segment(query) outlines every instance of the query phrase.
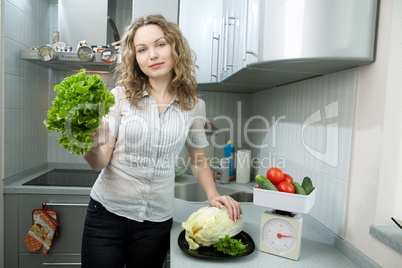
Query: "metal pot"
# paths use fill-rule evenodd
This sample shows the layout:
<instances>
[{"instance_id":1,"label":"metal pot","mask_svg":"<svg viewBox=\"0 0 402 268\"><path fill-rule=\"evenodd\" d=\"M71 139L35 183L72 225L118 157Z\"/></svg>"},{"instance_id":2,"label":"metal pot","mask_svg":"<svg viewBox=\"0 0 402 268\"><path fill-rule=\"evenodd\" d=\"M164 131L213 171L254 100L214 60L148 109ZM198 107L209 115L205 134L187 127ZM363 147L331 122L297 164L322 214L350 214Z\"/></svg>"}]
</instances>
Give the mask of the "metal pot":
<instances>
[{"instance_id":1,"label":"metal pot","mask_svg":"<svg viewBox=\"0 0 402 268\"><path fill-rule=\"evenodd\" d=\"M102 51L101 55L101 59L103 63L107 64L111 64L117 61L117 54L114 50L110 49L105 49L107 50Z\"/></svg>"},{"instance_id":2,"label":"metal pot","mask_svg":"<svg viewBox=\"0 0 402 268\"><path fill-rule=\"evenodd\" d=\"M77 51L77 55L80 60L85 62L92 61L94 58L94 53L92 48L88 46L80 46Z\"/></svg>"},{"instance_id":3,"label":"metal pot","mask_svg":"<svg viewBox=\"0 0 402 268\"><path fill-rule=\"evenodd\" d=\"M51 61L55 59L56 59L57 55L56 56L56 52L51 45L45 45L39 48L38 54L42 60L43 61Z\"/></svg>"}]
</instances>

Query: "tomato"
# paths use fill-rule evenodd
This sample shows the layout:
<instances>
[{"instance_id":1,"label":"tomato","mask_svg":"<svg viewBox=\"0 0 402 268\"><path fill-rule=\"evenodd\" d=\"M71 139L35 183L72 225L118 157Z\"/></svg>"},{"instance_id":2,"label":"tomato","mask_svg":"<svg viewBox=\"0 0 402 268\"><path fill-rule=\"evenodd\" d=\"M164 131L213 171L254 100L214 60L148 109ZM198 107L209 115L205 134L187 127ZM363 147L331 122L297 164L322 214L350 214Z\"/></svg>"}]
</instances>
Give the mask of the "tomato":
<instances>
[{"instance_id":1,"label":"tomato","mask_svg":"<svg viewBox=\"0 0 402 268\"><path fill-rule=\"evenodd\" d=\"M267 178L272 184L276 185L283 181L284 177L284 175L282 171L278 168L270 168L267 172Z\"/></svg>"},{"instance_id":2,"label":"tomato","mask_svg":"<svg viewBox=\"0 0 402 268\"><path fill-rule=\"evenodd\" d=\"M284 174L284 181L287 181L291 183L294 181L292 177L288 174Z\"/></svg>"},{"instance_id":3,"label":"tomato","mask_svg":"<svg viewBox=\"0 0 402 268\"><path fill-rule=\"evenodd\" d=\"M284 192L291 193L295 193L295 189L293 185L289 182L287 181L283 181L281 182L276 186L279 191Z\"/></svg>"}]
</instances>

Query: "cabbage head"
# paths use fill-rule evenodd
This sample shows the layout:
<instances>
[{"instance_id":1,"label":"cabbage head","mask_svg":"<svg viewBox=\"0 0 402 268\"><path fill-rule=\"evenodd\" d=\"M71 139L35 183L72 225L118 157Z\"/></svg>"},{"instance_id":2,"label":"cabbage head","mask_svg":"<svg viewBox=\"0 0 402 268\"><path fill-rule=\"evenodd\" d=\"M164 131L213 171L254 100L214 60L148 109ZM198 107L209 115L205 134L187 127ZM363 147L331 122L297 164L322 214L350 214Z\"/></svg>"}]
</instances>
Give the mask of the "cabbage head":
<instances>
[{"instance_id":1,"label":"cabbage head","mask_svg":"<svg viewBox=\"0 0 402 268\"><path fill-rule=\"evenodd\" d=\"M244 224L243 218L242 217L235 222L229 218L229 214L225 206L221 209L214 207L202 207L191 215L190 216L187 221L182 223L182 226L185 231L185 238L189 245L189 249L196 249L202 246L210 246L218 242L219 238L222 238L226 236L233 237L242 231Z\"/></svg>"}]
</instances>

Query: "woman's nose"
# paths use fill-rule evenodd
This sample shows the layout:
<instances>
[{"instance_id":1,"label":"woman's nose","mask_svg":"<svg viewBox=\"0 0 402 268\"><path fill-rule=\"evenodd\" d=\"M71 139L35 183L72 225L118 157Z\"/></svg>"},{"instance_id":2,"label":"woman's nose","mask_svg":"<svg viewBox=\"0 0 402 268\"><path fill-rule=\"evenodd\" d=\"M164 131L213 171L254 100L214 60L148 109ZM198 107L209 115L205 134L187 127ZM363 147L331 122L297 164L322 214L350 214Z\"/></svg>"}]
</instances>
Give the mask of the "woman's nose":
<instances>
[{"instance_id":1,"label":"woman's nose","mask_svg":"<svg viewBox=\"0 0 402 268\"><path fill-rule=\"evenodd\" d=\"M158 58L158 54L157 54L156 50L152 49L150 52L150 58L153 60L157 58Z\"/></svg>"}]
</instances>

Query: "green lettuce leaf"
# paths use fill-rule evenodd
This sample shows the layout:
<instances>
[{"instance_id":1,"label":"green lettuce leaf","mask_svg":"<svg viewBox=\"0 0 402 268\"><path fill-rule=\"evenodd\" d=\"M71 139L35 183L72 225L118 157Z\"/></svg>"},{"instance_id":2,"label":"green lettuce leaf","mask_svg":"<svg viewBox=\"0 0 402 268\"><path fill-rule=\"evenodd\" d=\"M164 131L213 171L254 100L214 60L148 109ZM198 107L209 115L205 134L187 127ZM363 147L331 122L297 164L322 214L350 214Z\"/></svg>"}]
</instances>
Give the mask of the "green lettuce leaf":
<instances>
[{"instance_id":1,"label":"green lettuce leaf","mask_svg":"<svg viewBox=\"0 0 402 268\"><path fill-rule=\"evenodd\" d=\"M225 254L227 254L233 256L239 256L243 254L247 251L247 243L246 245L242 243L241 239L238 239L230 238L228 234L224 237L219 239L219 241L213 245L217 251L221 251Z\"/></svg>"},{"instance_id":2,"label":"green lettuce leaf","mask_svg":"<svg viewBox=\"0 0 402 268\"><path fill-rule=\"evenodd\" d=\"M55 98L52 102L53 106L47 111L48 120L43 121L46 127L48 132L56 131L62 134L60 138L58 136L59 144L71 153L81 154L85 151L89 151L94 141L89 137L102 123L102 117L108 114L110 109L115 103L114 95L110 91L106 89L105 85L99 75L86 75L83 68L80 72L64 79L61 83L55 86L54 89L57 93Z\"/></svg>"}]
</instances>

